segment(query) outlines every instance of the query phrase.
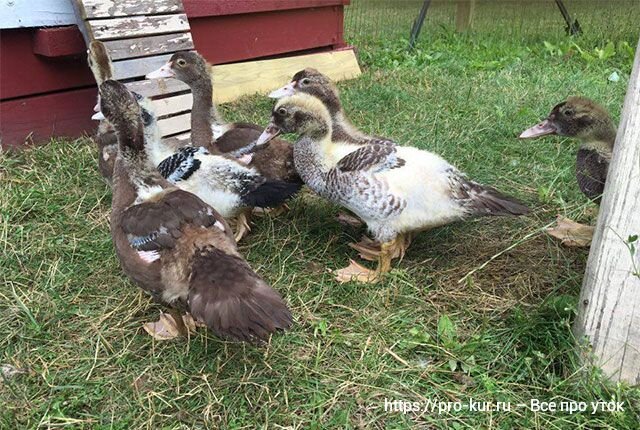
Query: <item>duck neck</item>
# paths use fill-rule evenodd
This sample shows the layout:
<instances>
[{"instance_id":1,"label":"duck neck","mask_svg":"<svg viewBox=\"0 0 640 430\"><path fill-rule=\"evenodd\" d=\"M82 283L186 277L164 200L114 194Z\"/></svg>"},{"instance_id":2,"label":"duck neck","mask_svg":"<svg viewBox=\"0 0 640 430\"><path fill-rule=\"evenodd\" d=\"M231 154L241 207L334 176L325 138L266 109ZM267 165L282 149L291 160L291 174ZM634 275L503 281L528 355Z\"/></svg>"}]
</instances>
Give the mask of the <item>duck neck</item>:
<instances>
[{"instance_id":1,"label":"duck neck","mask_svg":"<svg viewBox=\"0 0 640 430\"><path fill-rule=\"evenodd\" d=\"M614 125L610 120L601 127L594 130L589 136L582 139L581 147L590 150L594 150L603 155L610 157L613 151L616 137L616 129Z\"/></svg>"},{"instance_id":2,"label":"duck neck","mask_svg":"<svg viewBox=\"0 0 640 430\"><path fill-rule=\"evenodd\" d=\"M210 147L214 139L211 127L213 123L218 123L219 119L217 111L213 102L213 92L211 80L206 76L196 81L191 87L193 98L193 104L191 114L191 137L193 146L197 146Z\"/></svg>"},{"instance_id":3,"label":"duck neck","mask_svg":"<svg viewBox=\"0 0 640 430\"><path fill-rule=\"evenodd\" d=\"M339 109L336 113L332 113L332 140L336 142L361 143L368 137L358 130L349 120L342 109Z\"/></svg>"},{"instance_id":4,"label":"duck neck","mask_svg":"<svg viewBox=\"0 0 640 430\"><path fill-rule=\"evenodd\" d=\"M294 162L296 169L305 183L317 193L322 194L326 187L326 174L331 168L330 164L331 136L332 131L331 124L318 122L313 128L301 134L300 139L294 144Z\"/></svg>"}]
</instances>

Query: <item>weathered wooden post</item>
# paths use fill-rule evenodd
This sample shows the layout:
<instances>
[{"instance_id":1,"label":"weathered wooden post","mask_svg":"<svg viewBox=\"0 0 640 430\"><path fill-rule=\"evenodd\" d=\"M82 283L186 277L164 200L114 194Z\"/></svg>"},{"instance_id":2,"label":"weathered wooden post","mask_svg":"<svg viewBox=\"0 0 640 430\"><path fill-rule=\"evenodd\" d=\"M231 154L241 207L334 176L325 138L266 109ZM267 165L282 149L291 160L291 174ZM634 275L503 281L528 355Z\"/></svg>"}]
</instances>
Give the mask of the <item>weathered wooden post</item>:
<instances>
[{"instance_id":1,"label":"weathered wooden post","mask_svg":"<svg viewBox=\"0 0 640 430\"><path fill-rule=\"evenodd\" d=\"M599 215L595 235L591 247L581 293L575 331L578 337L586 336L592 347L594 364L602 368L606 376L614 381L622 381L635 385L640 384L640 240L636 238L640 233L640 46L639 42L629 83Z\"/></svg>"},{"instance_id":2,"label":"weathered wooden post","mask_svg":"<svg viewBox=\"0 0 640 430\"><path fill-rule=\"evenodd\" d=\"M456 0L456 15L455 19L456 23L456 31L462 32L468 29L471 25L473 17L473 13L475 8L475 0Z\"/></svg>"}]
</instances>

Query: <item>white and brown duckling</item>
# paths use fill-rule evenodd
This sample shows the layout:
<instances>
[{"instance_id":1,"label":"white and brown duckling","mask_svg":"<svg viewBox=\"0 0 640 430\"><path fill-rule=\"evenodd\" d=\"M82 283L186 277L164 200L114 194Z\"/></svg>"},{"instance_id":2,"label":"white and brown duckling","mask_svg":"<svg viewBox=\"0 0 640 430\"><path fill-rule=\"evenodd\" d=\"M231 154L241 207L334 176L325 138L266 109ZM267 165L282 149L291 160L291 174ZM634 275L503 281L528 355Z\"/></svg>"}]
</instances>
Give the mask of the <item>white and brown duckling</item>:
<instances>
[{"instance_id":1,"label":"white and brown duckling","mask_svg":"<svg viewBox=\"0 0 640 430\"><path fill-rule=\"evenodd\" d=\"M235 240L239 241L250 231L246 213L253 208L271 208L279 206L299 190L299 185L287 182L267 179L254 168L246 165L236 158L222 154L211 154L205 148L189 146L175 150L163 142L160 135L155 112L151 100L136 93L132 93L140 108L144 126L145 149L150 160L157 168L163 177L176 186L194 194L213 207L227 220L235 217L236 231Z\"/></svg>"},{"instance_id":2,"label":"white and brown duckling","mask_svg":"<svg viewBox=\"0 0 640 430\"><path fill-rule=\"evenodd\" d=\"M181 332L186 332L179 312L188 311L197 320L201 321L216 334L224 338L253 342L264 340L277 331L289 328L292 322L290 312L280 295L255 273L237 250L228 225L221 215L195 195L178 188L163 178L145 152L143 124L144 117L133 95L120 83L109 79L100 86L102 112L115 128L118 136L119 150L114 171L111 223L111 232L116 252L125 274L156 300L169 307ZM163 328L155 325L153 329L159 331Z\"/></svg>"},{"instance_id":3,"label":"white and brown duckling","mask_svg":"<svg viewBox=\"0 0 640 430\"><path fill-rule=\"evenodd\" d=\"M584 97L574 96L555 106L545 120L523 132L519 138L534 138L551 134L579 139L581 143L577 153L576 166L576 176L578 185L583 194L599 206L603 193L616 136L616 126L607 111L594 101ZM559 217L559 226L550 230L552 235L561 239L565 244L575 246L588 246L593 235L594 227L580 224L563 217Z\"/></svg>"},{"instance_id":4,"label":"white and brown duckling","mask_svg":"<svg viewBox=\"0 0 640 430\"><path fill-rule=\"evenodd\" d=\"M429 229L474 216L505 215L521 215L530 211L526 206L492 188L472 181L441 157L425 150L382 143L359 146L332 141L332 117L328 108L317 98L304 93L279 99L273 110L270 124L261 136L260 143L279 133L297 133L300 137L294 145L294 163L304 182L319 195L352 211L366 223L369 231L381 245L377 270L371 271L354 262L348 267L336 272L338 281L347 281L353 278L365 282L376 282L383 273L390 271L393 257L403 256L408 244L407 238L416 232Z\"/></svg>"},{"instance_id":5,"label":"white and brown duckling","mask_svg":"<svg viewBox=\"0 0 640 430\"><path fill-rule=\"evenodd\" d=\"M284 97L293 95L297 93L303 93L311 95L321 100L329 111L332 121L332 141L360 145L370 143L380 143L381 141L392 142L375 136L369 136L357 129L349 120L343 109L339 96L339 92L336 86L329 78L313 68L306 68L296 73L288 84L281 88L270 93L269 97L278 99Z\"/></svg>"},{"instance_id":6,"label":"white and brown duckling","mask_svg":"<svg viewBox=\"0 0 640 430\"><path fill-rule=\"evenodd\" d=\"M98 162L99 172L109 184L112 178L115 161L117 155L118 145L116 134L111 124L105 119L99 116L95 118L100 120L94 140L98 148ZM113 74L112 64L105 45L99 41L92 41L87 52L87 58L89 66L92 71L98 87L105 81L112 78ZM98 102L93 110L98 113L99 107L99 95Z\"/></svg>"},{"instance_id":7,"label":"white and brown duckling","mask_svg":"<svg viewBox=\"0 0 640 430\"><path fill-rule=\"evenodd\" d=\"M237 155L251 152L257 139L261 134L263 127L248 123L228 123L224 121L218 112L213 101L213 90L210 66L202 56L196 52L190 51L174 53L168 63L157 70L146 75L148 79L175 78L190 86L193 96L193 105L191 115L191 133L192 145L205 147L211 151L218 150L223 153L233 153ZM268 179L285 181L301 185L301 181L294 167L292 149L290 143L278 139L252 154L252 159L249 165L255 168Z\"/></svg>"}]
</instances>

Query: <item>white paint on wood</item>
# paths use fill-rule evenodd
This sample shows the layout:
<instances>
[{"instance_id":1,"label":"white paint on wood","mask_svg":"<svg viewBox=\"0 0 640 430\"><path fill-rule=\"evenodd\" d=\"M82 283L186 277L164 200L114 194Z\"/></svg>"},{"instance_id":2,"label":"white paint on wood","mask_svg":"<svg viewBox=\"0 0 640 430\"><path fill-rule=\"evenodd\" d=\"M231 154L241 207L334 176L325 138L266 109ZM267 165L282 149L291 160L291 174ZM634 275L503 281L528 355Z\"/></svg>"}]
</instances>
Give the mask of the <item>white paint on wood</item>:
<instances>
[{"instance_id":1,"label":"white paint on wood","mask_svg":"<svg viewBox=\"0 0 640 430\"><path fill-rule=\"evenodd\" d=\"M185 84L175 79L162 79L160 80L148 80L131 82L126 84L127 87L130 91L134 91L146 97L150 97L151 98L159 96L163 96L181 92L189 91L189 87Z\"/></svg>"},{"instance_id":2,"label":"white paint on wood","mask_svg":"<svg viewBox=\"0 0 640 430\"><path fill-rule=\"evenodd\" d=\"M193 103L193 99L192 94L189 93L155 100L152 101L156 115L159 117L165 116L181 112L190 111Z\"/></svg>"},{"instance_id":3,"label":"white paint on wood","mask_svg":"<svg viewBox=\"0 0 640 430\"><path fill-rule=\"evenodd\" d=\"M190 30L186 14L178 14L176 15L150 16L141 16L107 19L96 19L87 21L94 38L101 41L123 38L129 38L168 33L186 32Z\"/></svg>"},{"instance_id":4,"label":"white paint on wood","mask_svg":"<svg viewBox=\"0 0 640 430\"><path fill-rule=\"evenodd\" d=\"M166 136L175 134L187 131L190 131L190 120L191 116L189 112L184 114L175 116L164 119L158 120L158 125L160 129L161 136Z\"/></svg>"},{"instance_id":5,"label":"white paint on wood","mask_svg":"<svg viewBox=\"0 0 640 430\"><path fill-rule=\"evenodd\" d=\"M579 337L586 336L592 346L596 365L600 366L608 377L616 381L624 381L633 385L640 385L640 272L640 243L635 243L635 256L624 242L632 235L640 235L640 46L639 42L619 127L594 238L592 243L580 298L576 332Z\"/></svg>"},{"instance_id":6,"label":"white paint on wood","mask_svg":"<svg viewBox=\"0 0 640 430\"><path fill-rule=\"evenodd\" d=\"M172 34L130 39L115 40L104 42L112 59L117 60L139 57L144 57L164 53L171 53L179 51L194 49L191 33L182 33L178 34Z\"/></svg>"},{"instance_id":7,"label":"white paint on wood","mask_svg":"<svg viewBox=\"0 0 640 430\"><path fill-rule=\"evenodd\" d=\"M71 1L61 0L0 0L0 29L28 27L71 25L76 23L76 19Z\"/></svg>"},{"instance_id":8,"label":"white paint on wood","mask_svg":"<svg viewBox=\"0 0 640 430\"><path fill-rule=\"evenodd\" d=\"M181 0L155 0L151 1L129 0L83 0L85 7L87 18L104 17L117 17L141 15L150 15L183 12L183 8Z\"/></svg>"},{"instance_id":9,"label":"white paint on wood","mask_svg":"<svg viewBox=\"0 0 640 430\"><path fill-rule=\"evenodd\" d=\"M168 62L172 54L165 54L152 57L148 57L128 60L113 61L114 79L119 80L123 80L131 78L144 76L148 73L159 68Z\"/></svg>"}]
</instances>

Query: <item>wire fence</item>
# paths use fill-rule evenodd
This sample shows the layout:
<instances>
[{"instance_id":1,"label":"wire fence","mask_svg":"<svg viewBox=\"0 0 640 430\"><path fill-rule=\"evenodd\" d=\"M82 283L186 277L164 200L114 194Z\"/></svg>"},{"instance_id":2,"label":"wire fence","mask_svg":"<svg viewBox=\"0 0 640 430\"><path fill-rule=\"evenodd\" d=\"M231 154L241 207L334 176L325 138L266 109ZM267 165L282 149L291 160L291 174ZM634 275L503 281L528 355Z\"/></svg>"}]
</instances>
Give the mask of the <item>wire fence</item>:
<instances>
[{"instance_id":1,"label":"wire fence","mask_svg":"<svg viewBox=\"0 0 640 430\"><path fill-rule=\"evenodd\" d=\"M554 0L476 0L472 7L472 17L468 33L503 38L520 39L524 42L532 40L546 40L566 36L566 24ZM347 7L345 18L345 35L348 42L358 44L376 43L386 39L409 38L413 23L421 8L424 0L351 0L351 5ZM637 40L640 33L640 0L564 0L563 2L573 19L577 19L582 29L582 37L591 40ZM440 32L456 32L456 13L459 6L457 0L432 0L425 19L420 38L421 42Z\"/></svg>"}]
</instances>

